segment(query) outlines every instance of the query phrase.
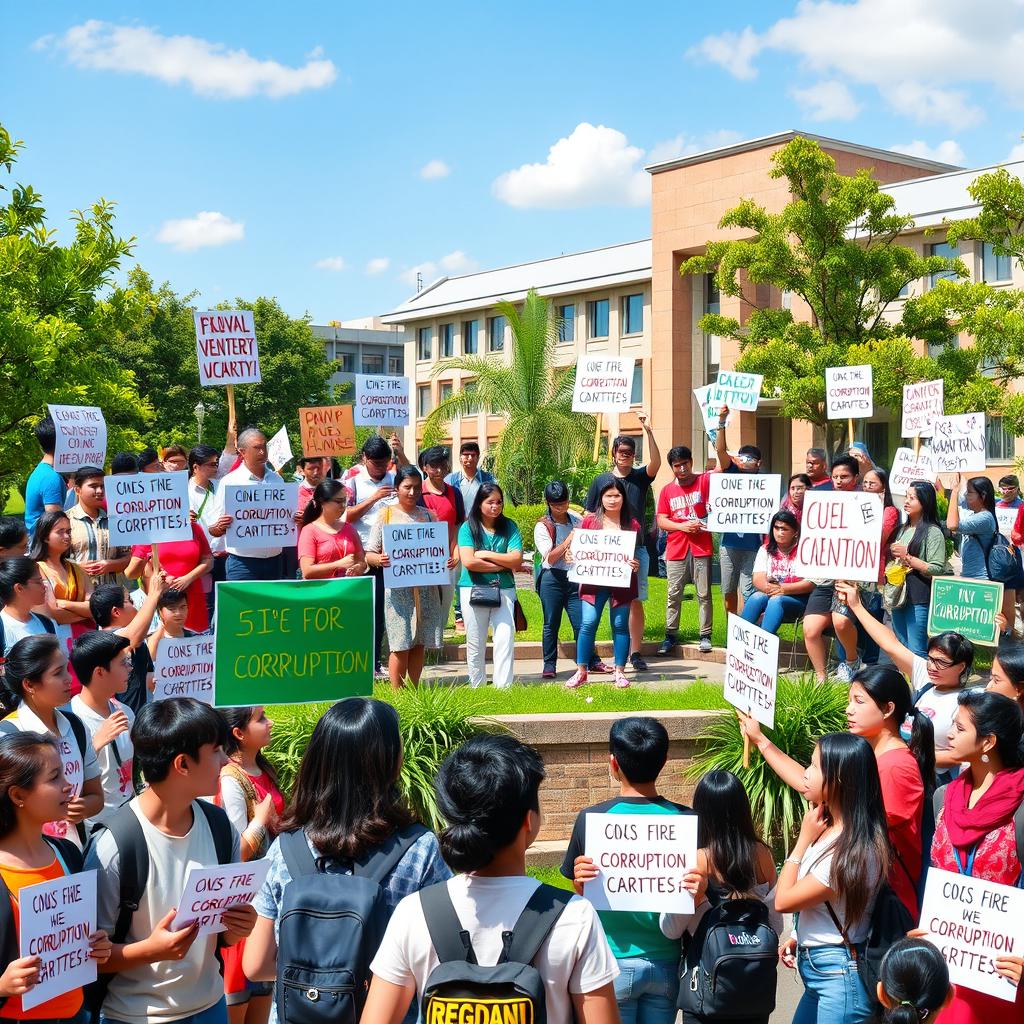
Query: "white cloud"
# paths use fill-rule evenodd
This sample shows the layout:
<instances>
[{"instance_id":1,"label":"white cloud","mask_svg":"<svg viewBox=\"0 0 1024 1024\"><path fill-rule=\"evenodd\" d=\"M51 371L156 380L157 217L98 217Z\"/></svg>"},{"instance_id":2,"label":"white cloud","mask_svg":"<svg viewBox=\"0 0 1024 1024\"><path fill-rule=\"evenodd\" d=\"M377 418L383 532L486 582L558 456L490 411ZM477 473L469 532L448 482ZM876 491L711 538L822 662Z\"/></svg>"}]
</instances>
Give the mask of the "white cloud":
<instances>
[{"instance_id":1,"label":"white cloud","mask_svg":"<svg viewBox=\"0 0 1024 1024\"><path fill-rule=\"evenodd\" d=\"M860 113L860 106L846 84L836 80L825 80L805 88L793 88L789 93L802 109L805 116L811 121L842 121L854 119Z\"/></svg>"},{"instance_id":2,"label":"white cloud","mask_svg":"<svg viewBox=\"0 0 1024 1024\"><path fill-rule=\"evenodd\" d=\"M61 50L73 66L87 69L142 74L172 85L185 84L201 95L227 99L236 99L259 95L278 98L330 85L338 75L333 61L323 59L319 48L308 55L305 63L295 68L270 59L257 59L243 49L233 49L224 44L188 35L166 36L151 28L123 26L97 20L89 20L70 29L60 36L48 36L37 41L37 48Z\"/></svg>"},{"instance_id":3,"label":"white cloud","mask_svg":"<svg viewBox=\"0 0 1024 1024\"><path fill-rule=\"evenodd\" d=\"M369 275L376 275L384 272L390 267L390 259L385 257L371 258L367 263L365 272Z\"/></svg>"},{"instance_id":4,"label":"white cloud","mask_svg":"<svg viewBox=\"0 0 1024 1024\"><path fill-rule=\"evenodd\" d=\"M467 256L462 250L456 250L440 258L440 265L443 270L449 274L453 275L473 273L478 268L478 264Z\"/></svg>"},{"instance_id":5,"label":"white cloud","mask_svg":"<svg viewBox=\"0 0 1024 1024\"><path fill-rule=\"evenodd\" d=\"M478 269L477 262L468 257L462 250L456 250L440 258L436 261L429 260L415 265L402 272L399 276L401 281L413 287L416 283L418 274L421 276L424 285L430 284L440 276L455 276L471 273Z\"/></svg>"},{"instance_id":6,"label":"white cloud","mask_svg":"<svg viewBox=\"0 0 1024 1024\"><path fill-rule=\"evenodd\" d=\"M322 258L314 263L314 268L317 269L335 272L340 272L347 269L347 265L343 257L339 256Z\"/></svg>"},{"instance_id":7,"label":"white cloud","mask_svg":"<svg viewBox=\"0 0 1024 1024\"><path fill-rule=\"evenodd\" d=\"M984 111L979 107L970 103L965 92L925 86L916 82L903 82L881 88L882 94L893 109L900 113L926 123L942 124L954 129L963 129L979 123L984 117Z\"/></svg>"},{"instance_id":8,"label":"white cloud","mask_svg":"<svg viewBox=\"0 0 1024 1024\"><path fill-rule=\"evenodd\" d=\"M932 146L921 140L915 140L907 144L898 144L890 146L891 150L920 158L953 164L962 165L966 159L963 149L955 140L948 139L936 145Z\"/></svg>"},{"instance_id":9,"label":"white cloud","mask_svg":"<svg viewBox=\"0 0 1024 1024\"><path fill-rule=\"evenodd\" d=\"M419 176L425 180L434 180L443 178L449 176L451 172L450 166L442 160L434 159L427 162L419 171Z\"/></svg>"},{"instance_id":10,"label":"white cloud","mask_svg":"<svg viewBox=\"0 0 1024 1024\"><path fill-rule=\"evenodd\" d=\"M214 211L202 211L190 218L166 220L161 226L156 235L156 241L170 245L178 251L191 251L205 247L215 247L242 240L244 236L244 222L234 221L222 213Z\"/></svg>"},{"instance_id":11,"label":"white cloud","mask_svg":"<svg viewBox=\"0 0 1024 1024\"><path fill-rule=\"evenodd\" d=\"M647 175L642 169L643 150L629 144L625 135L614 129L582 122L568 136L551 145L546 162L526 164L502 174L493 182L492 191L500 201L517 208L573 208L593 205L638 206L649 201L650 185Z\"/></svg>"},{"instance_id":12,"label":"white cloud","mask_svg":"<svg viewBox=\"0 0 1024 1024\"><path fill-rule=\"evenodd\" d=\"M1014 162L1024 160L1024 142L1019 142L1010 151L1006 158L1005 157L1006 162Z\"/></svg>"},{"instance_id":13,"label":"white cloud","mask_svg":"<svg viewBox=\"0 0 1024 1024\"><path fill-rule=\"evenodd\" d=\"M644 162L647 166L731 145L741 141L743 137L741 133L730 129L722 129L698 136L689 136L684 133L655 144L645 155Z\"/></svg>"},{"instance_id":14,"label":"white cloud","mask_svg":"<svg viewBox=\"0 0 1024 1024\"><path fill-rule=\"evenodd\" d=\"M753 60L764 45L749 25L740 32L727 31L715 36L708 36L688 52L688 56L699 56L709 61L720 65L736 78L746 80L756 77L757 71L753 64Z\"/></svg>"}]
</instances>

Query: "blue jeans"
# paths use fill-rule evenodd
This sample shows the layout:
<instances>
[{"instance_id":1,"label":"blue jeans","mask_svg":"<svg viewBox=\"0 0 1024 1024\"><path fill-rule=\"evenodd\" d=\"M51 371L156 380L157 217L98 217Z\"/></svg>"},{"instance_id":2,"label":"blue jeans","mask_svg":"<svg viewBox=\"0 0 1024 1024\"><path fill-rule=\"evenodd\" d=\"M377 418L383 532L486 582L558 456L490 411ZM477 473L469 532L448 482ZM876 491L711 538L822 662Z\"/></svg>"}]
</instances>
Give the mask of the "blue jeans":
<instances>
[{"instance_id":1,"label":"blue jeans","mask_svg":"<svg viewBox=\"0 0 1024 1024\"><path fill-rule=\"evenodd\" d=\"M228 1019L226 1001L223 996L217 1003L205 1010L178 1019L174 1024L227 1024ZM126 1024L106 1016L101 1013L99 1019L99 1024Z\"/></svg>"},{"instance_id":2,"label":"blue jeans","mask_svg":"<svg viewBox=\"0 0 1024 1024\"><path fill-rule=\"evenodd\" d=\"M672 1024L676 1016L676 1002L679 985L677 973L678 964L674 962L658 962L639 957L617 959L620 974L614 981L614 989L622 1024Z\"/></svg>"},{"instance_id":3,"label":"blue jeans","mask_svg":"<svg viewBox=\"0 0 1024 1024\"><path fill-rule=\"evenodd\" d=\"M545 668L554 668L557 662L558 652L558 635L563 613L567 613L575 637L578 641L581 622L581 604L578 585L568 581L566 571L557 569L543 569L540 575L538 590L544 618L542 638L543 642L543 660Z\"/></svg>"},{"instance_id":4,"label":"blue jeans","mask_svg":"<svg viewBox=\"0 0 1024 1024\"><path fill-rule=\"evenodd\" d=\"M581 601L582 611L582 620L577 641L577 665L589 665L592 660L597 629L605 604L609 602L611 592L606 588L597 591L593 605L588 601ZM609 609L613 638L614 662L616 666L622 667L627 664L630 646L629 625L629 602Z\"/></svg>"},{"instance_id":5,"label":"blue jeans","mask_svg":"<svg viewBox=\"0 0 1024 1024\"><path fill-rule=\"evenodd\" d=\"M771 597L761 591L757 591L744 602L741 618L756 625L763 614L761 628L770 633L776 634L780 625L785 621L795 622L802 618L809 595L780 595Z\"/></svg>"},{"instance_id":6,"label":"blue jeans","mask_svg":"<svg viewBox=\"0 0 1024 1024\"><path fill-rule=\"evenodd\" d=\"M901 643L915 654L921 657L927 657L927 622L929 609L928 605L905 604L892 610L891 616L894 632Z\"/></svg>"},{"instance_id":7,"label":"blue jeans","mask_svg":"<svg viewBox=\"0 0 1024 1024\"><path fill-rule=\"evenodd\" d=\"M802 947L798 950L797 965L805 990L793 1018L793 1024L863 1024L871 1018L872 1010L866 991L857 971L857 966L845 946Z\"/></svg>"},{"instance_id":8,"label":"blue jeans","mask_svg":"<svg viewBox=\"0 0 1024 1024\"><path fill-rule=\"evenodd\" d=\"M276 581L282 579L282 560L280 554L267 558L248 557L229 554L226 557L225 576L227 581Z\"/></svg>"}]
</instances>

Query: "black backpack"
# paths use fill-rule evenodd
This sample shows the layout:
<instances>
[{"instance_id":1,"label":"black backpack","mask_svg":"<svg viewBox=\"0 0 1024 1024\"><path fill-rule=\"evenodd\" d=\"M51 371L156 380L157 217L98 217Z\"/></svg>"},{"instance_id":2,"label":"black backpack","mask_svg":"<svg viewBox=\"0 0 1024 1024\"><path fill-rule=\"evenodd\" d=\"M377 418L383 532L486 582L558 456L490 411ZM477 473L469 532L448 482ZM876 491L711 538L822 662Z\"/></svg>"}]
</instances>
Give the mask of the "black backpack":
<instances>
[{"instance_id":1,"label":"black backpack","mask_svg":"<svg viewBox=\"0 0 1024 1024\"><path fill-rule=\"evenodd\" d=\"M142 827L129 801L121 806L107 822L96 826L90 839L89 850L93 848L104 830L109 831L116 844L119 860L119 888L117 916L109 939L114 944L122 944L126 941L134 914L138 909L148 882L150 864L148 847ZM220 808L204 800L194 801L205 816L213 838L219 864L231 864L236 833L225 812ZM85 988L85 1006L97 1020L114 973L101 974L96 981Z\"/></svg>"},{"instance_id":2,"label":"black backpack","mask_svg":"<svg viewBox=\"0 0 1024 1024\"><path fill-rule=\"evenodd\" d=\"M419 897L431 941L440 963L430 974L421 993L422 1009L421 1019L426 1022L450 1020L467 1021L500 1019L507 1024L546 1024L546 1000L544 980L532 963L565 907L573 897L573 892L542 884L533 893L512 930L503 934L503 950L496 966L485 966L478 964L469 933L462 926L450 897L447 882L421 889Z\"/></svg>"},{"instance_id":3,"label":"black backpack","mask_svg":"<svg viewBox=\"0 0 1024 1024\"><path fill-rule=\"evenodd\" d=\"M989 579L994 582L1001 582L1007 585L1016 583L1024 572L1024 563L1019 549L1004 538L997 528L985 552L985 561Z\"/></svg>"},{"instance_id":4,"label":"black backpack","mask_svg":"<svg viewBox=\"0 0 1024 1024\"><path fill-rule=\"evenodd\" d=\"M403 828L357 863L339 864L327 858L314 858L302 829L281 834L277 839L292 880L284 888L279 924L275 1003L280 1024L328 1024L357 1020L364 1005L370 975L369 965L381 942L390 915L382 884L412 845L428 830L416 824ZM342 873L350 866L352 873Z\"/></svg>"},{"instance_id":5,"label":"black backpack","mask_svg":"<svg viewBox=\"0 0 1024 1024\"><path fill-rule=\"evenodd\" d=\"M760 899L724 899L706 912L689 942L680 964L680 985L677 1005L684 1013L717 1020L757 1017L767 1018L775 1009L779 936L771 926L768 908Z\"/></svg>"}]
</instances>

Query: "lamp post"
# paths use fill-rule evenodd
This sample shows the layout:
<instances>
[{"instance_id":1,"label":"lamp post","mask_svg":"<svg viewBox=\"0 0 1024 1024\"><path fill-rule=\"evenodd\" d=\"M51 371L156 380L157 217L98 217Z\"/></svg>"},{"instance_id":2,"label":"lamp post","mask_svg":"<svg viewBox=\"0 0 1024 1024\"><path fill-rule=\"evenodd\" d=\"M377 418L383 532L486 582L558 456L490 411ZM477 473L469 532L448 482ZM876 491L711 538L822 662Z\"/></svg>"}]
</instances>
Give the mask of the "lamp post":
<instances>
[{"instance_id":1,"label":"lamp post","mask_svg":"<svg viewBox=\"0 0 1024 1024\"><path fill-rule=\"evenodd\" d=\"M203 424L206 413L206 408L201 401L196 404L193 411L197 422L198 430L198 443L202 443L202 436Z\"/></svg>"}]
</instances>

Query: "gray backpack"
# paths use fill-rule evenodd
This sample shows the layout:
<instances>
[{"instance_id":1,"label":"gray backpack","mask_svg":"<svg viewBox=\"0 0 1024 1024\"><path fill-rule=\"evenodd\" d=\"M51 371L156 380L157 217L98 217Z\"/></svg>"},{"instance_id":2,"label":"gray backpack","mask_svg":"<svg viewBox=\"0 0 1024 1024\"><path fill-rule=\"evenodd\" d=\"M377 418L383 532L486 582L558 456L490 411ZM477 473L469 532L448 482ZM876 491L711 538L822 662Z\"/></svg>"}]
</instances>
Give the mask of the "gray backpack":
<instances>
[{"instance_id":1,"label":"gray backpack","mask_svg":"<svg viewBox=\"0 0 1024 1024\"><path fill-rule=\"evenodd\" d=\"M445 882L420 890L419 897L432 944L440 962L427 979L422 994L422 1020L428 1024L454 1020L461 1021L500 1020L508 1024L546 1024L546 999L543 979L532 963L565 907L573 896L572 892L541 884L532 895L512 930L503 934L503 950L496 966L478 965L469 932L462 928Z\"/></svg>"}]
</instances>

